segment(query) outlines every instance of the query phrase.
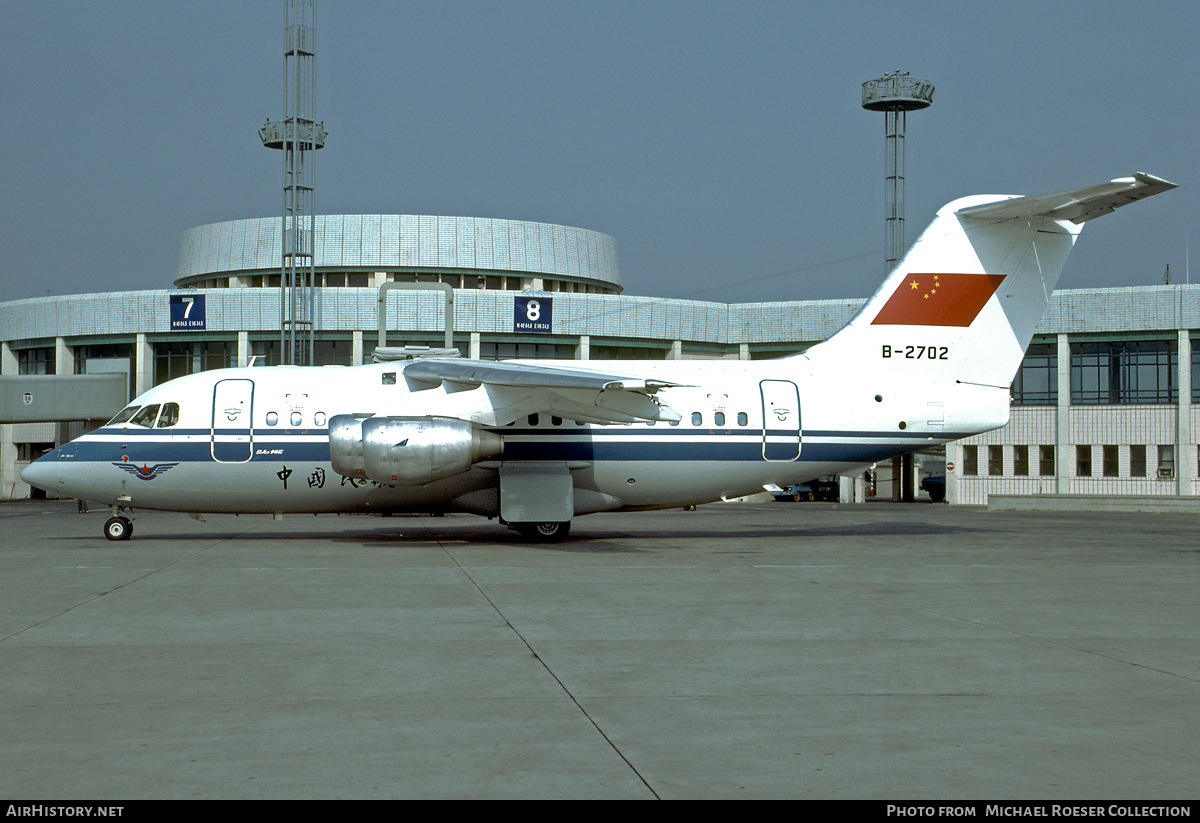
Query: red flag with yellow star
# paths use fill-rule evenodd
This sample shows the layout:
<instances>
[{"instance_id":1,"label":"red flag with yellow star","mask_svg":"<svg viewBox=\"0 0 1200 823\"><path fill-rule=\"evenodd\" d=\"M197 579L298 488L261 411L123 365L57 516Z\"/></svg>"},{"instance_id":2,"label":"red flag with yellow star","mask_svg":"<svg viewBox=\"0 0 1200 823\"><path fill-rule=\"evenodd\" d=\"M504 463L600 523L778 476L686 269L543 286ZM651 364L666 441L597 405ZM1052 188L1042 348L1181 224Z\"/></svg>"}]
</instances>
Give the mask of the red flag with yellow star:
<instances>
[{"instance_id":1,"label":"red flag with yellow star","mask_svg":"<svg viewBox=\"0 0 1200 823\"><path fill-rule=\"evenodd\" d=\"M1006 275L992 274L928 273L912 273L907 276L902 284L892 295L873 321L871 325L969 326L1004 279Z\"/></svg>"}]
</instances>

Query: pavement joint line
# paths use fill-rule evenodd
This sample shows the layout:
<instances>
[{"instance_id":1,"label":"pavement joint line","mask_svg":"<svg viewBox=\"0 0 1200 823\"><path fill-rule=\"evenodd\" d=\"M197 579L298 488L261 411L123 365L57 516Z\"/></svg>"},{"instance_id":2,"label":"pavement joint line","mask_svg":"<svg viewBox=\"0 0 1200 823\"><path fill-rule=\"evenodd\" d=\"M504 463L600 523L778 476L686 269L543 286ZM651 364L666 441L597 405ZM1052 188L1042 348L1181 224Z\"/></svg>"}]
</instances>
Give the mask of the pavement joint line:
<instances>
[{"instance_id":1,"label":"pavement joint line","mask_svg":"<svg viewBox=\"0 0 1200 823\"><path fill-rule=\"evenodd\" d=\"M469 571L459 563L447 547L437 540L436 536L430 531L430 536L470 582L543 668L554 680L566 695L611 748L638 778L655 799L662 799L660 795L582 705L571 691L508 618L471 575Z\"/></svg>"}]
</instances>

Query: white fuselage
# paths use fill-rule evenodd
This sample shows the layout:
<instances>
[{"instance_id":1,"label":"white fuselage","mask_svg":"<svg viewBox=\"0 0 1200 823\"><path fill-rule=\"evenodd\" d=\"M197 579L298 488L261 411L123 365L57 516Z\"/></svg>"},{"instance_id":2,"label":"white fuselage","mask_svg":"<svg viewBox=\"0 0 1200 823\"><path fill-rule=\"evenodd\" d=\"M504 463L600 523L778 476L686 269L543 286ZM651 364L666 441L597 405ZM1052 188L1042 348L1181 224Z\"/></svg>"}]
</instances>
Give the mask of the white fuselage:
<instances>
[{"instance_id":1,"label":"white fuselage","mask_svg":"<svg viewBox=\"0 0 1200 823\"><path fill-rule=\"evenodd\" d=\"M1008 392L992 388L915 385L892 372L857 373L802 355L769 362L603 362L604 370L653 377L681 384L659 390L657 401L678 413L682 420L599 425L556 416L553 392L540 396L483 386L421 388L405 383L402 363L353 367L277 367L216 370L162 383L133 402L140 409L158 405L161 413L100 428L60 448L30 468L35 484L60 494L123 507L198 512L466 511L494 517L499 511L498 472L504 466L539 464L569 469L574 487L574 515L606 510L674 507L755 493L768 484L786 485L859 468L889 457L1005 424ZM339 475L330 464L328 420L337 414L465 418L503 438L503 453L476 463L467 471L422 485L395 485ZM523 403L543 409L527 413Z\"/></svg>"}]
</instances>

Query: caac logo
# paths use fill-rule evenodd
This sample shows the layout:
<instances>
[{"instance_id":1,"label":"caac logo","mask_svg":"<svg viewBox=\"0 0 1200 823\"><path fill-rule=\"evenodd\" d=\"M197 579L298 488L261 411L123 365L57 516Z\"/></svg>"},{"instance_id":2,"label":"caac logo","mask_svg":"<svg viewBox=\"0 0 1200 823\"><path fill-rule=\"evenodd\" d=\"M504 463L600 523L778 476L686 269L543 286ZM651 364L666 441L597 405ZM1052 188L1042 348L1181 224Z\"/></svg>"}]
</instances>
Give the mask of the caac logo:
<instances>
[{"instance_id":1,"label":"caac logo","mask_svg":"<svg viewBox=\"0 0 1200 823\"><path fill-rule=\"evenodd\" d=\"M171 463L155 464L152 466L144 464L140 467L127 463L113 463L113 465L133 475L141 480L150 481L163 474L171 468L179 464L176 462Z\"/></svg>"}]
</instances>

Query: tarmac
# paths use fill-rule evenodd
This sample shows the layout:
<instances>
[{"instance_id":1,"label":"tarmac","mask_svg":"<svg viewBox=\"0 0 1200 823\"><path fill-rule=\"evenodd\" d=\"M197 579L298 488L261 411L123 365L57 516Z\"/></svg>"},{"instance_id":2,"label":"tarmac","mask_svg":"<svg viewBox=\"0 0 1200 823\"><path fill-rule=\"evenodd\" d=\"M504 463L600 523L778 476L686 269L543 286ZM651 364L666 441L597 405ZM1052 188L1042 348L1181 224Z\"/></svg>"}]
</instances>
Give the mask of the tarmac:
<instances>
[{"instance_id":1,"label":"tarmac","mask_svg":"<svg viewBox=\"0 0 1200 823\"><path fill-rule=\"evenodd\" d=\"M568 543L532 545L496 523L473 517L209 516L201 523L179 514L137 512L132 541L110 543L100 533L108 511L77 514L73 501L0 504L0 796L33 800L107 800L219 798L420 798L1167 799L1196 799L1200 753L1200 547L1196 515L1010 512L931 504L718 504L685 511L593 515L577 519Z\"/></svg>"}]
</instances>

